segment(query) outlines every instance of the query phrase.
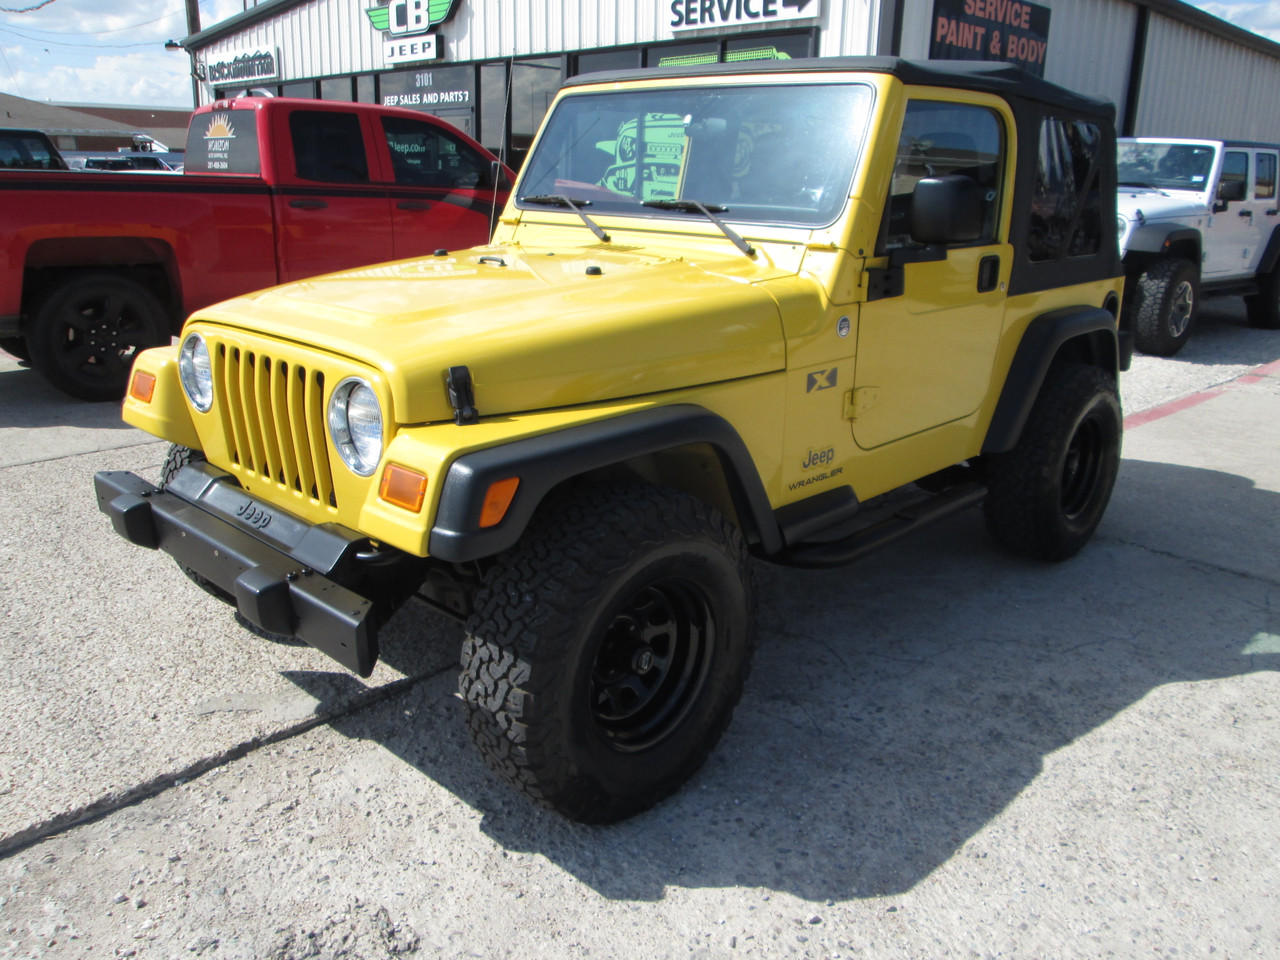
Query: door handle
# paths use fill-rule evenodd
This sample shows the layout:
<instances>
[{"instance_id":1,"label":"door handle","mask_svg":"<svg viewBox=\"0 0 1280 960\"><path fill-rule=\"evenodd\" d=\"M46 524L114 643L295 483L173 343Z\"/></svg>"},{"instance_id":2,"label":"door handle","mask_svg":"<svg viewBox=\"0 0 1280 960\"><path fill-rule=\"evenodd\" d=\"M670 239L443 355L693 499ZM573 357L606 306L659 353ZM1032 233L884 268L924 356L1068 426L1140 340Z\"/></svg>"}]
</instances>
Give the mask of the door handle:
<instances>
[{"instance_id":1,"label":"door handle","mask_svg":"<svg viewBox=\"0 0 1280 960\"><path fill-rule=\"evenodd\" d=\"M329 206L326 201L315 199L295 199L290 201L289 206L295 208L313 210L325 209Z\"/></svg>"},{"instance_id":2,"label":"door handle","mask_svg":"<svg viewBox=\"0 0 1280 960\"><path fill-rule=\"evenodd\" d=\"M1238 216L1243 217L1252 217L1253 211L1249 209L1243 209L1238 212Z\"/></svg>"},{"instance_id":3,"label":"door handle","mask_svg":"<svg viewBox=\"0 0 1280 960\"><path fill-rule=\"evenodd\" d=\"M1280 213L1280 209L1276 208L1272 208L1265 211L1266 216L1276 216Z\"/></svg>"},{"instance_id":4,"label":"door handle","mask_svg":"<svg viewBox=\"0 0 1280 960\"><path fill-rule=\"evenodd\" d=\"M430 206L429 202L418 200L402 200L397 203L397 208L402 210L415 211L428 210Z\"/></svg>"},{"instance_id":5,"label":"door handle","mask_svg":"<svg viewBox=\"0 0 1280 960\"><path fill-rule=\"evenodd\" d=\"M982 293L994 290L998 284L1000 269L1000 257L993 255L982 257L979 263L977 281L977 292Z\"/></svg>"}]
</instances>

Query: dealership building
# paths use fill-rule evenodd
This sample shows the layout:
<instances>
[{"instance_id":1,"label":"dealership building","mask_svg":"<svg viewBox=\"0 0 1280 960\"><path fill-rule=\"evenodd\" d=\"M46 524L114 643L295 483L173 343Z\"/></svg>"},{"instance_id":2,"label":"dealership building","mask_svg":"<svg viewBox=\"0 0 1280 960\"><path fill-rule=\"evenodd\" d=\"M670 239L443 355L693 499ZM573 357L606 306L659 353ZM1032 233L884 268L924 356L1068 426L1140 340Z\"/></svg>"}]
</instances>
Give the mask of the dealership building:
<instances>
[{"instance_id":1,"label":"dealership building","mask_svg":"<svg viewBox=\"0 0 1280 960\"><path fill-rule=\"evenodd\" d=\"M1052 82L1115 102L1119 133L1280 141L1280 46L1176 0L995 0L262 0L241 13L184 39L201 104L254 89L277 95L394 104L442 116L518 165L559 85L570 76L594 71L654 67L672 63L886 54L913 59L1007 59Z\"/></svg>"}]
</instances>

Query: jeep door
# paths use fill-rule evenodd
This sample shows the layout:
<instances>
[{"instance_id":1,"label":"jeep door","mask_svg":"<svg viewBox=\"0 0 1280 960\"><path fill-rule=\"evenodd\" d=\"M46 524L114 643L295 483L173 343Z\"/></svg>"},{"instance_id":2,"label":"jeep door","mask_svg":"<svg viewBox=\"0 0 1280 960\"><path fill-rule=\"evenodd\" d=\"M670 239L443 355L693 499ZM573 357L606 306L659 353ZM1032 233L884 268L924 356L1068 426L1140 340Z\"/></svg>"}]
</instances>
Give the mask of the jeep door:
<instances>
[{"instance_id":1,"label":"jeep door","mask_svg":"<svg viewBox=\"0 0 1280 960\"><path fill-rule=\"evenodd\" d=\"M988 391L1004 315L1012 248L1001 236L1007 228L1005 185L1012 119L998 99L967 94L973 102L951 102L940 95L935 99L912 99L907 103L876 253L889 261L881 274L872 271L871 293L860 312L852 417L854 440L865 450L969 416L978 409ZM970 178L981 205L977 235L945 244L922 243L912 232L912 208L919 183L935 178Z\"/></svg>"},{"instance_id":2,"label":"jeep door","mask_svg":"<svg viewBox=\"0 0 1280 960\"><path fill-rule=\"evenodd\" d=\"M1204 238L1203 280L1218 280L1250 275L1250 259L1256 260L1265 206L1257 201L1252 182L1253 163L1250 151L1241 149L1229 149L1224 152L1221 172Z\"/></svg>"}]
</instances>

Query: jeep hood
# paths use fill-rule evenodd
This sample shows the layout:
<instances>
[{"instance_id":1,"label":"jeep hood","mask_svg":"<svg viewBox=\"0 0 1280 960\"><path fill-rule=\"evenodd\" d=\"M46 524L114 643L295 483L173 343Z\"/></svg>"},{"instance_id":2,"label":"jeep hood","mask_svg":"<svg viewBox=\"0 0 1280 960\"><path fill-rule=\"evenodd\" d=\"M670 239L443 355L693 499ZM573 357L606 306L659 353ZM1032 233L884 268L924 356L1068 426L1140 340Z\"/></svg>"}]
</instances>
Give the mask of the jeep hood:
<instances>
[{"instance_id":1,"label":"jeep hood","mask_svg":"<svg viewBox=\"0 0 1280 960\"><path fill-rule=\"evenodd\" d=\"M1207 195L1201 192L1164 190L1126 186L1121 186L1117 195L1117 213L1129 220L1155 221L1208 215Z\"/></svg>"},{"instance_id":2,"label":"jeep hood","mask_svg":"<svg viewBox=\"0 0 1280 960\"><path fill-rule=\"evenodd\" d=\"M784 341L777 302L754 281L787 275L784 271L748 260L731 248L724 256L691 252L689 259L655 256L633 248L601 245L569 251L511 246L477 248L448 256L382 264L287 284L206 308L193 318L314 347L377 368L391 391L395 420L408 424L453 418L444 380L449 366L468 366L473 377L477 409L485 416L625 398L768 373L785 367Z\"/></svg>"}]
</instances>

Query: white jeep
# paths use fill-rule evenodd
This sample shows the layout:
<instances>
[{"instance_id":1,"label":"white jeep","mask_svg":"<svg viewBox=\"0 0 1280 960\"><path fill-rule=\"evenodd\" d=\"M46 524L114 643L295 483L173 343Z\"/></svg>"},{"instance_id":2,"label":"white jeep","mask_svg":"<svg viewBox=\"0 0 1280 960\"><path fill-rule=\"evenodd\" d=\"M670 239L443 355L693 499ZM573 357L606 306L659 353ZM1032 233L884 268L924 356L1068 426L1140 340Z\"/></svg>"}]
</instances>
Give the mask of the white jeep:
<instances>
[{"instance_id":1,"label":"white jeep","mask_svg":"<svg viewBox=\"0 0 1280 960\"><path fill-rule=\"evenodd\" d=\"M1162 138L1122 138L1117 141L1119 241L1126 277L1124 310L1138 351L1168 357L1180 351L1190 335L1200 296L1218 294L1245 295L1251 325L1272 329L1280 328L1280 209L1277 204L1278 145L1228 141Z\"/></svg>"}]
</instances>

